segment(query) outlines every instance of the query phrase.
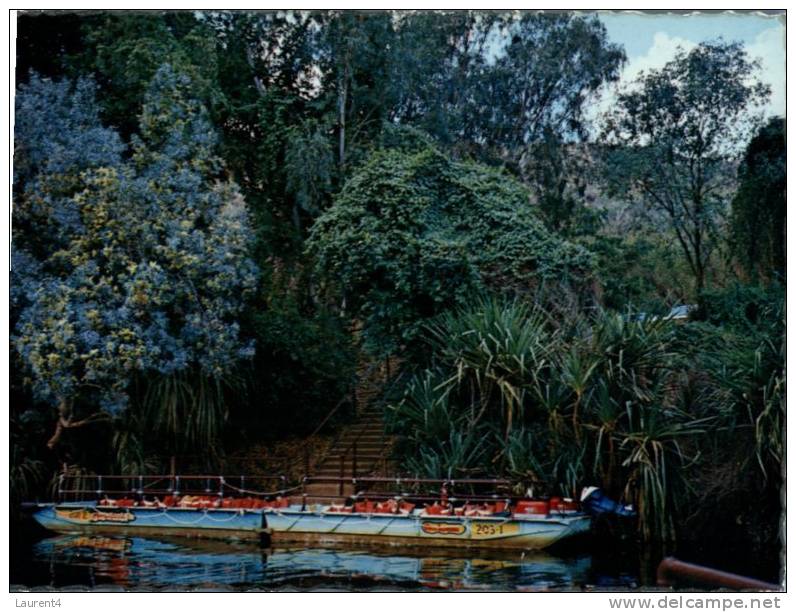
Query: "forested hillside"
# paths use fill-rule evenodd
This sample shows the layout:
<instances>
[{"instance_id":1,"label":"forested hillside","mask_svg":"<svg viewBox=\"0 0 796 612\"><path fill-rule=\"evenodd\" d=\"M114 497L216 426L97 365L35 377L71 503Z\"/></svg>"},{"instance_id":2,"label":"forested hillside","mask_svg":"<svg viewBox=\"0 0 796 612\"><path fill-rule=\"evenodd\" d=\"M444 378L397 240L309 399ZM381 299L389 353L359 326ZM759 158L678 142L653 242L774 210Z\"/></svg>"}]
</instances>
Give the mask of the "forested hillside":
<instances>
[{"instance_id":1,"label":"forested hillside","mask_svg":"<svg viewBox=\"0 0 796 612\"><path fill-rule=\"evenodd\" d=\"M785 120L760 113L770 92L758 79L758 63L732 41L704 43L641 77L598 119L587 112L618 78L626 58L596 15L472 12L336 12L22 13L17 30L11 297L11 501L45 495L59 472L162 473L171 469L222 470L226 456L253 442L266 444L311 432L336 405L350 403L358 366L398 358L382 400L402 472L432 477L503 474L540 493L572 495L594 483L639 509L638 537L650 540L734 537L776 562L784 446ZM665 318L672 306L694 306L686 323Z\"/></svg>"}]
</instances>

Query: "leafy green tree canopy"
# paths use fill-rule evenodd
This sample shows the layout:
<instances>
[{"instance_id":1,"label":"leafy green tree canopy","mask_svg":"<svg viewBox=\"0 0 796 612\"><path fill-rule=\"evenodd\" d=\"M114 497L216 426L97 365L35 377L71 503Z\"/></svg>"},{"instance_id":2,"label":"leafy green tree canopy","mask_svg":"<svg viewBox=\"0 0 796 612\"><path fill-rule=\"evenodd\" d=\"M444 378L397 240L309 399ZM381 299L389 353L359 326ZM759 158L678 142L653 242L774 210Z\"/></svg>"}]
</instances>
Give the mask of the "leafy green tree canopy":
<instances>
[{"instance_id":1,"label":"leafy green tree canopy","mask_svg":"<svg viewBox=\"0 0 796 612\"><path fill-rule=\"evenodd\" d=\"M643 198L648 207L668 223L681 247L693 275L697 292L704 287L708 264L717 241L717 222L729 199L728 166L735 160L755 129L759 118L759 108L769 96L769 87L754 79L760 63L749 59L741 43L728 43L720 40L701 44L689 52L682 50L662 68L643 75L626 91L619 96L615 109L608 115L604 134L606 141L612 148L608 157L607 171L615 186L626 193Z\"/></svg>"},{"instance_id":2,"label":"leafy green tree canopy","mask_svg":"<svg viewBox=\"0 0 796 612\"><path fill-rule=\"evenodd\" d=\"M583 133L585 102L605 84L616 80L625 57L622 48L609 42L604 25L595 17L530 12L522 13L421 13L406 15L398 21L398 41L395 47L395 82L404 85L397 98L396 118L418 125L446 144L486 150L517 160L524 145L541 139L546 129L573 138Z\"/></svg>"},{"instance_id":3,"label":"leafy green tree canopy","mask_svg":"<svg viewBox=\"0 0 796 612\"><path fill-rule=\"evenodd\" d=\"M135 131L142 104L152 78L163 63L168 63L191 78L196 96L206 104L214 106L224 102L218 83L218 57L216 51L216 41L208 27L191 12L173 12L157 14L131 12L127 13L109 13L87 16L83 21L83 51L69 60L74 70L95 75L102 94L103 120L127 137Z\"/></svg>"},{"instance_id":4,"label":"leafy green tree canopy","mask_svg":"<svg viewBox=\"0 0 796 612\"><path fill-rule=\"evenodd\" d=\"M528 291L541 283L583 279L590 272L591 256L586 250L566 242L545 229L531 206L526 188L503 172L469 162L455 162L432 147L411 150L380 150L350 178L334 204L315 222L309 240L309 251L316 256L318 271L337 281L343 289L346 308L364 322L367 344L377 353L388 353L415 337L422 321L464 300L473 292L489 287L509 291Z\"/></svg>"}]
</instances>

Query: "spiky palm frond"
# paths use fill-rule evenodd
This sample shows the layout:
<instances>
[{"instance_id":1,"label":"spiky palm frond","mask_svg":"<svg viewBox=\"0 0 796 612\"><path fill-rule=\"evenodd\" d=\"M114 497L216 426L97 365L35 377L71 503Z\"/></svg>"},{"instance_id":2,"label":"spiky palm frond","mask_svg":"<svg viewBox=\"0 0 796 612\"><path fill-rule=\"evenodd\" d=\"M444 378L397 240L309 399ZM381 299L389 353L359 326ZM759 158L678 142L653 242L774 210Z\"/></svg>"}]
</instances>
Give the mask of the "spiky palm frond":
<instances>
[{"instance_id":1,"label":"spiky palm frond","mask_svg":"<svg viewBox=\"0 0 796 612\"><path fill-rule=\"evenodd\" d=\"M448 479L471 475L485 468L488 448L485 437L472 430L461 432L452 427L446 438L437 441L436 445L421 447L417 456L410 457L406 464L410 472L427 478Z\"/></svg>"},{"instance_id":2,"label":"spiky palm frond","mask_svg":"<svg viewBox=\"0 0 796 612\"><path fill-rule=\"evenodd\" d=\"M468 307L444 314L435 323L427 326L434 352L452 372L451 381L461 386L470 384L477 389L483 406L496 405L504 415L505 432L507 437L527 405L527 397L531 388L530 383L538 371L548 365L551 352L556 343L557 332L547 324L547 317L539 308L517 300L509 301L497 298L481 298Z\"/></svg>"},{"instance_id":3,"label":"spiky palm frond","mask_svg":"<svg viewBox=\"0 0 796 612\"><path fill-rule=\"evenodd\" d=\"M46 468L43 461L29 457L20 446L12 443L10 457L9 490L12 509L16 510L22 501L30 500L33 492L37 491L46 478Z\"/></svg>"},{"instance_id":4,"label":"spiky palm frond","mask_svg":"<svg viewBox=\"0 0 796 612\"><path fill-rule=\"evenodd\" d=\"M457 425L465 417L462 410L456 411L450 400L451 387L438 370L427 370L412 378L407 385L402 398L399 402L388 406L388 425L394 431L401 431L416 444L445 438L452 427Z\"/></svg>"},{"instance_id":5,"label":"spiky palm frond","mask_svg":"<svg viewBox=\"0 0 796 612\"><path fill-rule=\"evenodd\" d=\"M698 456L689 456L682 447L687 438L705 433L714 418L694 418L685 412L674 410L666 410L656 407L627 404L625 429L615 433L623 458L622 465L629 471L625 491L626 498L634 501L638 507L640 527L645 539L674 540L674 518L678 499L677 494L682 491L684 472Z\"/></svg>"}]
</instances>

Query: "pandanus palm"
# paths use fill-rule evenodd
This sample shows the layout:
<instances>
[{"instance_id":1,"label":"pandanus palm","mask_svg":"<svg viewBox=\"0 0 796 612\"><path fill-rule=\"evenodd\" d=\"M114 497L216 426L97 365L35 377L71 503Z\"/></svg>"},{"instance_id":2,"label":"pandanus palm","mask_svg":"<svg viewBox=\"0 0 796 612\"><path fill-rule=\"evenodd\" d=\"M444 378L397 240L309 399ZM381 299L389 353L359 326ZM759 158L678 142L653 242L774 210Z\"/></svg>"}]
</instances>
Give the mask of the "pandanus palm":
<instances>
[{"instance_id":1,"label":"pandanus palm","mask_svg":"<svg viewBox=\"0 0 796 612\"><path fill-rule=\"evenodd\" d=\"M555 341L555 332L551 332L546 325L545 315L539 309L519 301L508 302L498 299L480 299L472 307L443 315L429 330L435 352L453 371L452 381L461 386L472 382L483 410L487 410L495 395L502 410L505 436L509 435L518 415L525 408L527 394L535 372L547 361L551 346Z\"/></svg>"},{"instance_id":2,"label":"pandanus palm","mask_svg":"<svg viewBox=\"0 0 796 612\"><path fill-rule=\"evenodd\" d=\"M563 383L556 369L535 374L533 380L534 401L536 405L543 409L547 417L548 430L552 437L566 436L566 422L564 412L565 407L570 404L572 395L571 388Z\"/></svg>"},{"instance_id":3,"label":"pandanus palm","mask_svg":"<svg viewBox=\"0 0 796 612\"><path fill-rule=\"evenodd\" d=\"M593 468L593 474L599 478L605 489L612 492L617 478L617 452L615 440L615 432L624 413L623 409L618 400L610 396L608 384L604 378L600 377L596 384L590 399L589 414L590 423L586 427L596 435Z\"/></svg>"},{"instance_id":4,"label":"pandanus palm","mask_svg":"<svg viewBox=\"0 0 796 612\"><path fill-rule=\"evenodd\" d=\"M584 395L589 388L590 380L596 369L600 363L597 357L589 354L574 346L562 359L558 369L562 382L570 388L574 396L572 407L572 426L576 441L580 442L581 437L580 410Z\"/></svg>"},{"instance_id":5,"label":"pandanus palm","mask_svg":"<svg viewBox=\"0 0 796 612\"><path fill-rule=\"evenodd\" d=\"M672 349L673 337L673 323L664 319L647 318L642 320L632 320L618 314L602 313L595 322L591 338L592 352L605 358L606 366L604 374L610 377L617 387L618 392L622 389L630 390L633 395L642 396L647 400L652 399L646 390L649 381L663 369L671 368L675 356Z\"/></svg>"},{"instance_id":6,"label":"pandanus palm","mask_svg":"<svg viewBox=\"0 0 796 612\"><path fill-rule=\"evenodd\" d=\"M594 471L601 474L605 485L612 486L616 478L624 477L625 497L637 503L642 534L646 538L673 538L675 503L682 490L682 470L696 457L684 450L685 441L703 432L707 422L674 405L671 389L675 373L675 355L672 348L673 323L660 319L631 320L620 315L602 314L595 322L590 340L592 354L600 359L599 366L592 374L594 383L589 398L588 430L595 433L595 452Z\"/></svg>"},{"instance_id":7,"label":"pandanus palm","mask_svg":"<svg viewBox=\"0 0 796 612\"><path fill-rule=\"evenodd\" d=\"M215 460L223 428L228 418L228 395L242 388L242 384L232 373L223 378L211 377L197 371L189 371L160 376L149 381L143 396L143 424L150 431L161 438L166 447L175 455L189 451L205 458L208 463Z\"/></svg>"},{"instance_id":8,"label":"pandanus palm","mask_svg":"<svg viewBox=\"0 0 796 612\"><path fill-rule=\"evenodd\" d=\"M575 495L587 476L638 505L642 535L649 539L667 539L673 536L677 502L687 491L682 473L700 456L695 437L704 432L709 420L695 416L696 410L676 393L678 368L673 338L674 323L663 320L631 320L618 314L600 313L590 321L582 317L554 324L537 307L512 300L479 300L474 306L442 316L429 330L438 371L426 381L416 381L411 391L413 400L404 404L405 418L418 424L417 429L435 430L436 440L417 441L408 463L424 473L445 475L459 463L465 470L488 464L547 491ZM440 427L428 415L438 410ZM770 387L773 395L782 387L775 383ZM447 436L441 425L448 422ZM767 427L765 417L759 427Z\"/></svg>"},{"instance_id":9,"label":"pandanus palm","mask_svg":"<svg viewBox=\"0 0 796 612\"><path fill-rule=\"evenodd\" d=\"M504 453L508 470L512 476L532 486L544 485L548 480L547 470L541 458L546 454L544 449L545 441L545 435L537 435L532 431L524 429L516 429L510 433L504 447Z\"/></svg>"},{"instance_id":10,"label":"pandanus palm","mask_svg":"<svg viewBox=\"0 0 796 612\"><path fill-rule=\"evenodd\" d=\"M447 437L437 441L434 445L420 447L418 454L408 459L407 466L412 473L430 478L445 478L449 479L473 474L485 467L488 449L487 438L475 430L471 429L461 430L451 427Z\"/></svg>"},{"instance_id":11,"label":"pandanus palm","mask_svg":"<svg viewBox=\"0 0 796 612\"><path fill-rule=\"evenodd\" d=\"M21 502L31 500L45 479L46 469L42 461L29 457L22 447L12 442L11 446L9 475L11 508L12 515L16 516L21 506Z\"/></svg>"},{"instance_id":12,"label":"pandanus palm","mask_svg":"<svg viewBox=\"0 0 796 612\"><path fill-rule=\"evenodd\" d=\"M698 452L690 455L684 448L688 438L704 433L712 418L698 419L681 410L631 403L627 403L622 430L614 434L619 442L619 447L624 457L622 465L628 470L627 484L625 491L626 498L634 500L637 504L642 535L648 540L655 538L665 540L674 539L674 518L677 501L677 494L683 491L684 472L698 457Z\"/></svg>"},{"instance_id":13,"label":"pandanus palm","mask_svg":"<svg viewBox=\"0 0 796 612\"><path fill-rule=\"evenodd\" d=\"M747 461L755 460L765 481L780 478L784 451L785 393L785 338L780 311L766 313L771 320L769 325L752 333L742 334L708 328L700 330L702 362L708 377L701 399L707 405L716 407L728 430L751 428L754 432L754 452L749 455Z\"/></svg>"},{"instance_id":14,"label":"pandanus palm","mask_svg":"<svg viewBox=\"0 0 796 612\"><path fill-rule=\"evenodd\" d=\"M393 430L403 432L410 441L419 446L447 437L451 427L464 419L463 411L455 411L450 401L451 387L438 370L427 370L411 378L400 401L388 408L389 425Z\"/></svg>"}]
</instances>

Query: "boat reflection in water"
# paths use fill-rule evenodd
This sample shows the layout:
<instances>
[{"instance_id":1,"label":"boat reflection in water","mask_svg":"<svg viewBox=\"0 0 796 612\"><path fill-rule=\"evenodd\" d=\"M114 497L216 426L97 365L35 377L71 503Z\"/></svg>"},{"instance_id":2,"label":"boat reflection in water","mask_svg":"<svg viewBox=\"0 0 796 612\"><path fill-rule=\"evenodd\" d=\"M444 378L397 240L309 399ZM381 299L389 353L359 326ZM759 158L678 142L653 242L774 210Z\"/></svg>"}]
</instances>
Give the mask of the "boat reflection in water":
<instances>
[{"instance_id":1,"label":"boat reflection in water","mask_svg":"<svg viewBox=\"0 0 796 612\"><path fill-rule=\"evenodd\" d=\"M34 563L42 569L42 583L55 587L79 584L89 587L111 584L132 589L207 588L256 589L278 589L285 588L410 589L542 590L576 588L589 582L590 556L561 558L540 552L503 554L495 553L459 553L427 549L420 551L335 548L301 548L263 549L251 544L213 541L82 536L60 536L40 541L33 548Z\"/></svg>"}]
</instances>

